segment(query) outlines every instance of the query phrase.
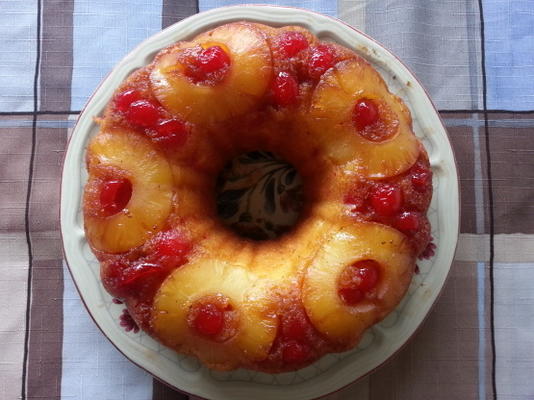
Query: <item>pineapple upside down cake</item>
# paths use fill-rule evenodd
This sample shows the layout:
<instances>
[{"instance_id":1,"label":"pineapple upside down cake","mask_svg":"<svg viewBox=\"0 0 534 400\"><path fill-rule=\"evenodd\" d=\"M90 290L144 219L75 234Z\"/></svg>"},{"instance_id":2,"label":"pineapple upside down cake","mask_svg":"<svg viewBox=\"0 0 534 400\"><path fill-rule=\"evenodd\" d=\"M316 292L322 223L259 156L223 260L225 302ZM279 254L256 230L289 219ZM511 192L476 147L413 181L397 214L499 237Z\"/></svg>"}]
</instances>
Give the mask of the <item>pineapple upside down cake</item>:
<instances>
[{"instance_id":1,"label":"pineapple upside down cake","mask_svg":"<svg viewBox=\"0 0 534 400\"><path fill-rule=\"evenodd\" d=\"M254 23L238 22L219 26L188 41L179 41L160 51L151 63L130 75L116 91L99 122L100 130L87 147L88 178L83 203L86 236L101 266L101 279L108 293L124 302L136 323L158 341L180 353L196 356L208 367L223 370L241 367L279 373L304 367L327 353L348 350L357 344L365 330L385 317L401 301L412 279L416 260L430 243L430 226L426 214L432 195L432 176L426 151L413 133L410 112L401 99L390 93L379 73L355 52L334 43L320 41L306 29L294 26L275 28ZM218 217L214 197L215 180L225 163L243 153L259 149L269 151L291 162L303 178L304 203L298 220L291 231L268 241L253 241L228 230Z\"/></svg>"}]
</instances>

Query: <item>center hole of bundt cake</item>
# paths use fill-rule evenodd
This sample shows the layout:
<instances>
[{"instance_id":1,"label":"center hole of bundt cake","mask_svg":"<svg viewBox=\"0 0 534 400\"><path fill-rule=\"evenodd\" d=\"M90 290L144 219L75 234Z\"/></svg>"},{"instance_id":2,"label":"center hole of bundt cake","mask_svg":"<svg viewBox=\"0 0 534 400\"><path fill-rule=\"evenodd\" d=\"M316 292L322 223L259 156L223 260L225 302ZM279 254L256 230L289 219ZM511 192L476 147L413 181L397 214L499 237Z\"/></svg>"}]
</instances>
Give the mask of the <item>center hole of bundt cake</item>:
<instances>
[{"instance_id":1,"label":"center hole of bundt cake","mask_svg":"<svg viewBox=\"0 0 534 400\"><path fill-rule=\"evenodd\" d=\"M296 223L302 209L304 193L302 179L295 167L271 152L263 151L254 151L242 154L229 161L218 176L216 186L216 202L218 215L224 224L240 236L256 240L266 240L275 238L290 230Z\"/></svg>"}]
</instances>

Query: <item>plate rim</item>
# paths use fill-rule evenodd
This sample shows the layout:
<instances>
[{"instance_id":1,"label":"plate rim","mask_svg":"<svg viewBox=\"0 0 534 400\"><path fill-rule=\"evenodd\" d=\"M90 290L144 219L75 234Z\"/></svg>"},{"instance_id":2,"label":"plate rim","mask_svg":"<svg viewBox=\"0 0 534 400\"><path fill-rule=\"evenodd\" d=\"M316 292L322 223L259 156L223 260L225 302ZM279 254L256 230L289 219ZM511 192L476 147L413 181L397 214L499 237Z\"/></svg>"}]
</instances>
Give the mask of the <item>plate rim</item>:
<instances>
[{"instance_id":1,"label":"plate rim","mask_svg":"<svg viewBox=\"0 0 534 400\"><path fill-rule=\"evenodd\" d=\"M273 16L268 15L270 9L279 11L296 12L303 16L307 15L326 24L340 24L353 31L353 35L365 37L373 49L377 47L379 52L393 58L398 67L415 83L414 88L422 90L422 99L430 104L433 116L437 119L441 133L449 152L453 175L451 177L455 194L453 207L456 211L453 216L455 231L450 233L452 241L446 256L446 272L439 285L439 290L434 294L422 317L404 340L380 362L359 376L317 396L295 396L301 384L309 384L315 380L320 380L320 376L296 384L279 386L247 382L246 386L252 385L260 388L253 392L237 393L227 390L211 394L208 398L244 399L253 394L262 399L277 392L271 388L286 390L293 387L293 398L305 399L320 398L342 390L380 368L404 348L420 330L440 296L450 275L451 266L457 249L460 225L460 190L456 157L447 131L440 115L426 90L414 74L399 58L380 43L360 30L337 18L306 9L288 6L276 6L264 4L242 4L244 5L225 6L198 13L183 19L144 40L119 61L102 80L90 96L79 114L67 143L62 168L60 191L60 229L65 263L85 308L100 331L126 358L161 382L180 392L197 396L206 396L206 393L196 393L192 388L184 389L162 377L141 361L137 361L126 347L112 339L112 334L94 314L85 297L76 277L76 273L69 260L71 250L67 248L65 237L69 227L66 222L65 182L69 173L66 166L73 156L73 139L88 135L89 129L84 131L80 126L87 118L92 119L93 115L88 115L88 108L93 104L103 88L108 83L116 88L122 82L122 78L111 84L113 76L124 66L134 61L134 57L148 45L180 27L199 22L200 27L193 31L200 32L217 25L240 20L255 20L261 23L280 25ZM224 15L224 13L244 10L261 13L261 18L244 15ZM203 25L201 20L222 12L223 18L215 23ZM182 40L193 34L174 37L173 41ZM294 24L299 24L298 20L299 16L295 16ZM233 381L240 386L243 382ZM107 102L111 96L105 96ZM225 382L220 382L222 387ZM163 47L158 47L158 51Z\"/></svg>"}]
</instances>

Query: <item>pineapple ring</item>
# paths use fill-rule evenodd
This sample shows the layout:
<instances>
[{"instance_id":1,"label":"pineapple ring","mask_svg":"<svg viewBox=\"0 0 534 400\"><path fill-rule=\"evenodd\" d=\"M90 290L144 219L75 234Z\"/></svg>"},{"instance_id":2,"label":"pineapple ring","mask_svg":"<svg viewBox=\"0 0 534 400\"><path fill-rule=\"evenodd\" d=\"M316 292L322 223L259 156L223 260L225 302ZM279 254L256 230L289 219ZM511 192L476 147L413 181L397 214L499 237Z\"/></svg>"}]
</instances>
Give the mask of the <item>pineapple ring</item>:
<instances>
[{"instance_id":1,"label":"pineapple ring","mask_svg":"<svg viewBox=\"0 0 534 400\"><path fill-rule=\"evenodd\" d=\"M152 325L156 336L164 340L165 344L177 350L186 349L196 355L210 365L217 365L222 368L232 368L247 360L261 360L266 357L275 338L277 329L277 320L265 292L256 287L261 283L242 265L212 259L202 258L192 262L181 268L174 271L162 285L155 297L152 318ZM234 310L238 312L239 328L235 336L222 343L217 343L196 334L189 326L187 320L190 307L201 297L220 294L229 298Z\"/></svg>"},{"instance_id":2,"label":"pineapple ring","mask_svg":"<svg viewBox=\"0 0 534 400\"><path fill-rule=\"evenodd\" d=\"M324 75L314 91L310 108L309 126L321 145L323 145L335 164L346 164L349 168L371 179L380 179L400 174L410 168L415 162L419 154L418 141L411 129L411 117L409 111L399 98L391 94L382 78L367 62L359 58L339 63ZM352 112L355 101L362 98L381 99L398 119L397 132L391 137L381 142L371 141L358 134L353 124Z\"/></svg>"},{"instance_id":3,"label":"pineapple ring","mask_svg":"<svg viewBox=\"0 0 534 400\"><path fill-rule=\"evenodd\" d=\"M308 268L303 286L303 303L309 318L317 329L334 342L355 344L367 328L382 319L402 298L412 278L414 261L411 249L404 235L390 227L374 223L359 223L337 231L318 253ZM381 267L380 279L376 291L376 297L371 300L365 300L354 306L347 306L338 295L337 281L341 273L346 266L358 261L369 259L377 261Z\"/></svg>"},{"instance_id":4,"label":"pineapple ring","mask_svg":"<svg viewBox=\"0 0 534 400\"><path fill-rule=\"evenodd\" d=\"M235 23L222 26L211 31L197 36L192 42L179 44L174 50L156 59L154 68L150 77L153 91L156 97L165 108L189 121L200 124L210 121L216 122L243 114L257 106L260 102L268 87L272 73L272 65L270 51L266 40L259 29L249 24L241 23ZM219 83L213 86L194 84L183 72L184 68L176 61L177 52L197 45L208 46L218 45L227 50L231 60L230 68L226 77Z\"/></svg>"},{"instance_id":5,"label":"pineapple ring","mask_svg":"<svg viewBox=\"0 0 534 400\"><path fill-rule=\"evenodd\" d=\"M122 130L112 130L98 133L89 145L87 158L88 162L89 180L84 193L84 207L85 229L87 237L92 246L98 250L113 253L121 253L140 245L155 233L162 229L172 209L173 177L167 160L155 149L150 140L138 134ZM101 217L92 212L99 207L99 188L90 183L104 179L111 169L116 169L132 183L132 195L125 209L109 217Z\"/></svg>"}]
</instances>

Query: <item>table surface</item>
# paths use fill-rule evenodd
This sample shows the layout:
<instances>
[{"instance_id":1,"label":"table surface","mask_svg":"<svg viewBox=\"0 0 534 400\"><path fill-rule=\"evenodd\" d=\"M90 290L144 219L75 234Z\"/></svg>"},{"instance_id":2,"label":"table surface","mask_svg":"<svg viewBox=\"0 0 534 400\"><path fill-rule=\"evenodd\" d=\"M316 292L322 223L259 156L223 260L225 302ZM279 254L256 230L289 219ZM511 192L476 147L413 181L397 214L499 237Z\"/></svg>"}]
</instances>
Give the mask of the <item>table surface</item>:
<instances>
[{"instance_id":1,"label":"table surface","mask_svg":"<svg viewBox=\"0 0 534 400\"><path fill-rule=\"evenodd\" d=\"M457 159L461 182L462 212L459 245L449 280L437 304L414 339L383 368L327 399L534 399L534 334L534 2L530 0L446 0L440 1L396 0L265 0L261 3L300 6L338 17L380 41L409 66L430 93L448 129ZM231 0L91 0L0 0L0 267L0 399L187 399L160 383L123 357L96 328L80 300L62 258L58 208L61 166L69 134L84 103L113 65L144 39L190 14L220 6L243 2Z\"/></svg>"}]
</instances>

